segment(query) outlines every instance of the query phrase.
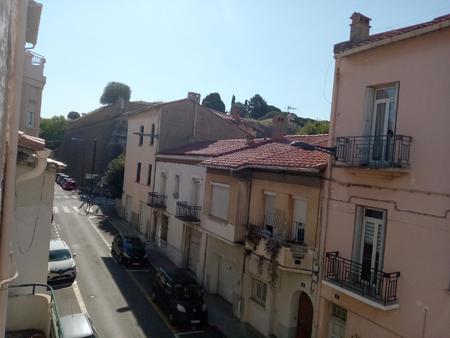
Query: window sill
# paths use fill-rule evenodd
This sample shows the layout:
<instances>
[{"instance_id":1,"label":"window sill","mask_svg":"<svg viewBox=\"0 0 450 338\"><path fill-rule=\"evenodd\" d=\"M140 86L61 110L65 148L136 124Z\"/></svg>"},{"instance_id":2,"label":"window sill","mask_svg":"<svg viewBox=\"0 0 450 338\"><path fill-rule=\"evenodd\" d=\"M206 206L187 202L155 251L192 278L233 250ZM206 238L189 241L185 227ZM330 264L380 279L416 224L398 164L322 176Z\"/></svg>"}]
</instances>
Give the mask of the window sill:
<instances>
[{"instance_id":1,"label":"window sill","mask_svg":"<svg viewBox=\"0 0 450 338\"><path fill-rule=\"evenodd\" d=\"M228 221L219 217L209 214L208 217L215 221L219 223L223 223L221 224L226 225L228 224Z\"/></svg>"},{"instance_id":2,"label":"window sill","mask_svg":"<svg viewBox=\"0 0 450 338\"><path fill-rule=\"evenodd\" d=\"M261 302L252 297L250 297L250 300L259 307L265 311L266 310L265 303L264 304Z\"/></svg>"}]
</instances>

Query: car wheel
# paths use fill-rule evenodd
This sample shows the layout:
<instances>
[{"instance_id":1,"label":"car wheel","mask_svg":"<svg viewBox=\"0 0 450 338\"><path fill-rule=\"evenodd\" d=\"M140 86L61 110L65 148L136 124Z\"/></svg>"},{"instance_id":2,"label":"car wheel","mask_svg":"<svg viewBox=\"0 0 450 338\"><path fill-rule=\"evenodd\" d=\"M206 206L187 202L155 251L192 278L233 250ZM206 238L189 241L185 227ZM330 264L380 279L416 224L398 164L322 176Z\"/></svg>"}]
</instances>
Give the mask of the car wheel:
<instances>
[{"instance_id":1,"label":"car wheel","mask_svg":"<svg viewBox=\"0 0 450 338\"><path fill-rule=\"evenodd\" d=\"M154 287L152 290L151 297L151 299L155 304L157 301L156 291Z\"/></svg>"}]
</instances>

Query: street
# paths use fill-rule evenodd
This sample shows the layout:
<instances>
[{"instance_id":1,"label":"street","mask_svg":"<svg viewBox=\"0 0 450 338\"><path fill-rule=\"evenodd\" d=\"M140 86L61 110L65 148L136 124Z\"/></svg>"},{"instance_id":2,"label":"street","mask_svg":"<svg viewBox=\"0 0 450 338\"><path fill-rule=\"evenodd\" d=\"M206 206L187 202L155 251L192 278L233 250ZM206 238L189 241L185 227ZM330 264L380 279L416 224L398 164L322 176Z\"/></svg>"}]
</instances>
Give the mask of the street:
<instances>
[{"instance_id":1,"label":"street","mask_svg":"<svg viewBox=\"0 0 450 338\"><path fill-rule=\"evenodd\" d=\"M87 312L91 318L98 332L101 337L213 337L220 336L215 332L200 330L196 331L180 332L168 324L166 317L156 305L151 302L149 294L152 283L153 271L148 267L126 269L113 258L110 253L110 246L116 231L111 225L93 213L86 215L85 210L78 209L81 203L75 195L55 185L55 194L53 211L54 217L54 224L52 228L52 238L61 238L66 242L74 253L78 271L77 279L72 286L60 287L54 287L60 316L80 312Z\"/></svg>"}]
</instances>

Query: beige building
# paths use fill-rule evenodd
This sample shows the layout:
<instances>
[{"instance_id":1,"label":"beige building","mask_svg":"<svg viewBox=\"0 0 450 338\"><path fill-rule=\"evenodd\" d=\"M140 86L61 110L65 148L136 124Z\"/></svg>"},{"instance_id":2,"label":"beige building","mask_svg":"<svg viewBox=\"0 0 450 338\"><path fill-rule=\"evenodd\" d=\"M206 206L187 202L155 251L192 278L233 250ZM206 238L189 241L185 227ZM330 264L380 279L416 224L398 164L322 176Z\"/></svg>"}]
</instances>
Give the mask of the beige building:
<instances>
[{"instance_id":1,"label":"beige building","mask_svg":"<svg viewBox=\"0 0 450 338\"><path fill-rule=\"evenodd\" d=\"M293 140L325 145L328 139L327 135L309 136L296 135L282 137L275 123L275 136L271 139L256 139L250 147L203 162L207 169L204 204L201 227L206 236L205 270L204 285L209 292L216 293L233 305L233 313L239 319L250 324L265 336L290 337L309 337L314 334L313 321L317 321L315 314L317 301L319 231L318 223L321 186L321 174L327 164L327 155L316 151L309 152L290 145Z\"/></svg>"},{"instance_id":2,"label":"beige building","mask_svg":"<svg viewBox=\"0 0 450 338\"><path fill-rule=\"evenodd\" d=\"M226 139L245 138L252 133L252 129L247 127L243 122L236 121L228 116L211 110L200 105L200 95L195 93L189 93L188 98L165 103L158 103L135 110L128 114L128 126L123 194L120 210L122 216L138 228L140 222L146 225L140 229L144 233L150 234L148 229L151 225L147 215L151 215L151 209L147 204L149 193L156 192L165 195L155 183L156 155L178 147L203 141L210 141L220 139Z\"/></svg>"},{"instance_id":3,"label":"beige building","mask_svg":"<svg viewBox=\"0 0 450 338\"><path fill-rule=\"evenodd\" d=\"M450 158L448 148L450 141L449 127L450 49L450 14L421 24L369 36L369 18L355 12L352 16L350 40L336 45L334 51L336 60L330 135L331 145L336 146L336 157L327 170L327 182L324 193L327 198L322 215L322 242L324 249L318 330L319 337L410 338L433 338L450 337Z\"/></svg>"}]
</instances>

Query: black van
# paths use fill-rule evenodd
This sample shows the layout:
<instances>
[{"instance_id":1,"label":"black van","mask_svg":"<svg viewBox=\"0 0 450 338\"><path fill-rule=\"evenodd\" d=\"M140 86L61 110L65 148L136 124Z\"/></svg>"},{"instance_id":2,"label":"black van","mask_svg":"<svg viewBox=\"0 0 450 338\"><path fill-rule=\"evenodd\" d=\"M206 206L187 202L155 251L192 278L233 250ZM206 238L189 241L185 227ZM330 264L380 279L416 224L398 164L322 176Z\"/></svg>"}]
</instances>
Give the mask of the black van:
<instances>
[{"instance_id":1,"label":"black van","mask_svg":"<svg viewBox=\"0 0 450 338\"><path fill-rule=\"evenodd\" d=\"M203 293L192 274L187 270L178 268L170 269L158 268L152 290L152 298L154 302L158 302L166 313L171 324L183 326L199 326L207 324L207 308Z\"/></svg>"}]
</instances>

